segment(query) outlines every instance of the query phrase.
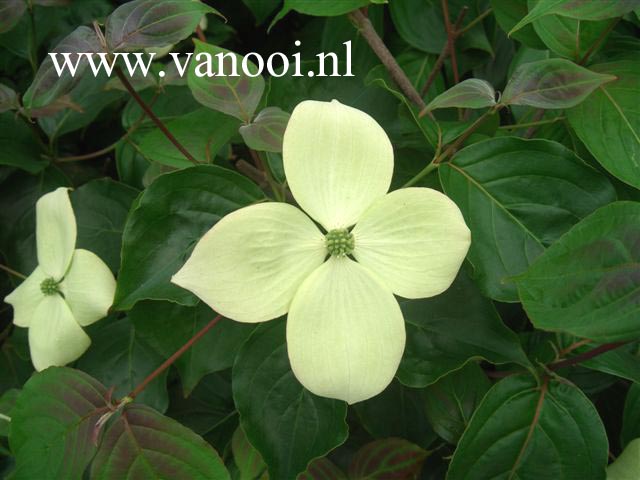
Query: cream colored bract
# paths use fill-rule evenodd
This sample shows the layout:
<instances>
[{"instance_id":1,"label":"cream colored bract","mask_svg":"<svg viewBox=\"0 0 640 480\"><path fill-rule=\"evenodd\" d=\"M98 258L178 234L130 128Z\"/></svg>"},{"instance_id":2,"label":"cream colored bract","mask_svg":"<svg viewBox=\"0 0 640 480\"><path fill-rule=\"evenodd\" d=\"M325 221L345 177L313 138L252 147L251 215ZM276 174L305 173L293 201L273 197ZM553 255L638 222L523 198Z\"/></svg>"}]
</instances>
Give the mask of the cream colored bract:
<instances>
[{"instance_id":1,"label":"cream colored bract","mask_svg":"<svg viewBox=\"0 0 640 480\"><path fill-rule=\"evenodd\" d=\"M223 218L200 240L186 264L171 281L193 292L220 314L241 322L262 322L288 313L287 346L292 369L299 381L313 393L354 403L377 395L390 383L398 367L405 345L404 321L394 294L410 298L435 296L450 287L470 246L470 233L457 206L441 192L425 188L409 188L388 193L393 170L393 149L384 131L368 114L336 102L304 101L295 108L284 135L283 158L288 185L297 202L311 218L292 205L277 203L260 204L241 209ZM326 238L311 217L329 233Z\"/></svg>"},{"instance_id":2,"label":"cream colored bract","mask_svg":"<svg viewBox=\"0 0 640 480\"><path fill-rule=\"evenodd\" d=\"M102 260L90 251L75 248L77 231L75 218L66 187L58 189L41 197L36 204L36 239L39 264L29 277L4 300L14 308L14 325L29 328L29 342L32 361L38 372L50 366L61 366L76 360L87 350L91 341L82 328L104 317L113 301L116 283L112 273Z\"/></svg>"}]
</instances>

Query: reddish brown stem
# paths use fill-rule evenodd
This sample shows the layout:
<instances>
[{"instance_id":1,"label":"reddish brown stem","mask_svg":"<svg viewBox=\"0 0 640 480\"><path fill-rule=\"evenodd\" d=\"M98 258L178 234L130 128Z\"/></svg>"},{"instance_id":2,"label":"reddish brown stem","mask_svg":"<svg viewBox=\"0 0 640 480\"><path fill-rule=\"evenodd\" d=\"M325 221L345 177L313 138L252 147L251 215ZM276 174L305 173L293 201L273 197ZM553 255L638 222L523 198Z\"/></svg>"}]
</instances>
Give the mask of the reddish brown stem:
<instances>
[{"instance_id":1,"label":"reddish brown stem","mask_svg":"<svg viewBox=\"0 0 640 480\"><path fill-rule=\"evenodd\" d=\"M206 37L200 25L199 24L196 28L195 32L198 38L201 42L206 43L207 41Z\"/></svg>"},{"instance_id":2,"label":"reddish brown stem","mask_svg":"<svg viewBox=\"0 0 640 480\"><path fill-rule=\"evenodd\" d=\"M459 83L459 73L457 63L456 53L455 48L456 32L450 20L448 0L441 0L446 31L447 33L447 48L451 61L454 78L454 85Z\"/></svg>"},{"instance_id":3,"label":"reddish brown stem","mask_svg":"<svg viewBox=\"0 0 640 480\"><path fill-rule=\"evenodd\" d=\"M424 96L428 91L442 67L449 53L449 47L450 49L449 41L446 42L435 64L430 73L426 82L421 91L421 95ZM465 6L460 11L453 27L452 33L455 41L461 34L460 27L469 8Z\"/></svg>"},{"instance_id":4,"label":"reddish brown stem","mask_svg":"<svg viewBox=\"0 0 640 480\"><path fill-rule=\"evenodd\" d=\"M199 331L177 351L157 368L157 369L148 376L127 395L132 399L133 399L143 391L147 386L151 382L166 370L179 358L198 341L224 317L218 315L213 319L203 328Z\"/></svg>"},{"instance_id":5,"label":"reddish brown stem","mask_svg":"<svg viewBox=\"0 0 640 480\"><path fill-rule=\"evenodd\" d=\"M549 370L555 371L559 369L575 365L591 359L598 356L627 344L629 342L614 342L612 343L604 344L578 355L548 365Z\"/></svg>"},{"instance_id":6,"label":"reddish brown stem","mask_svg":"<svg viewBox=\"0 0 640 480\"><path fill-rule=\"evenodd\" d=\"M158 118L135 90L120 68L116 67L115 72L119 79L130 94L147 115L155 124L173 145L192 163L197 165L199 163L196 160L186 149L173 135L167 128L162 121Z\"/></svg>"}]
</instances>

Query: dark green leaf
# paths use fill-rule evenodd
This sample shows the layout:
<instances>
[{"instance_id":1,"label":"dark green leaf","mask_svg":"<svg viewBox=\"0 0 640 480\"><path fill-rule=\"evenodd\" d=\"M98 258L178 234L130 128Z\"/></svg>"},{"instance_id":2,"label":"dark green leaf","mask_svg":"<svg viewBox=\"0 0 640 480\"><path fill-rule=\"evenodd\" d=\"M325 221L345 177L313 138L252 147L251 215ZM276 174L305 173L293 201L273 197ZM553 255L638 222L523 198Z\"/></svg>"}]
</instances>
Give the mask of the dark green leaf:
<instances>
[{"instance_id":1,"label":"dark green leaf","mask_svg":"<svg viewBox=\"0 0 640 480\"><path fill-rule=\"evenodd\" d=\"M495 364L516 363L529 368L527 358L519 343L517 336L502 323L491 301L482 296L474 284L462 270L453 285L441 295L428 299L401 302L407 329L407 342L403 358L397 375L400 381L408 386L423 387L432 384L448 373L458 369L473 358L481 358Z\"/></svg>"},{"instance_id":2,"label":"dark green leaf","mask_svg":"<svg viewBox=\"0 0 640 480\"><path fill-rule=\"evenodd\" d=\"M83 372L68 368L53 367L33 376L25 385L13 409L9 441L12 451L16 458L16 467L12 478L26 480L52 478L81 478L84 471L94 455L96 448L92 439L96 422L105 413L109 411L106 400L107 390L98 382Z\"/></svg>"},{"instance_id":3,"label":"dark green leaf","mask_svg":"<svg viewBox=\"0 0 640 480\"><path fill-rule=\"evenodd\" d=\"M207 305L201 302L193 308L165 302L142 302L132 309L130 315L138 334L163 356L167 358L180 348L196 333L206 326L216 315ZM244 324L227 319L223 319L214 327L214 331L205 336L179 358L175 364L180 374L185 395L189 395L204 375L232 367L238 350L254 329L254 324Z\"/></svg>"},{"instance_id":4,"label":"dark green leaf","mask_svg":"<svg viewBox=\"0 0 640 480\"><path fill-rule=\"evenodd\" d=\"M180 269L200 237L225 215L237 209L264 199L258 187L237 173L215 166L197 166L161 176L140 196L133 206L126 223L123 238L122 258L114 305L121 310L130 309L137 302L144 299L169 300L186 305L194 305L198 302L192 294L170 283L170 277Z\"/></svg>"},{"instance_id":5,"label":"dark green leaf","mask_svg":"<svg viewBox=\"0 0 640 480\"><path fill-rule=\"evenodd\" d=\"M150 47L161 47L171 45L187 37L194 32L197 25L206 13L212 13L219 14L216 10L197 0L164 0L160 3L156 0L134 0L120 6L107 18L105 27L107 43L111 51L132 51Z\"/></svg>"},{"instance_id":6,"label":"dark green leaf","mask_svg":"<svg viewBox=\"0 0 640 480\"><path fill-rule=\"evenodd\" d=\"M273 320L258 327L242 348L233 367L233 393L235 402L241 417L241 425L251 444L260 452L268 467L270 478L292 479L305 470L312 459L324 455L329 451L344 442L347 437L348 428L345 422L346 412L346 403L336 400L318 397L303 388L291 371L287 354L285 338L285 323L281 320Z\"/></svg>"},{"instance_id":7,"label":"dark green leaf","mask_svg":"<svg viewBox=\"0 0 640 480\"><path fill-rule=\"evenodd\" d=\"M442 165L439 171L444 190L459 206L472 233L472 241L468 257L475 269L481 288L492 298L503 301L518 301L516 286L511 277L523 272L544 249L577 222L601 206L615 199L615 191L605 177L584 163L571 151L557 143L544 140L528 140L512 137L490 139L470 146L459 152L453 161Z\"/></svg>"},{"instance_id":8,"label":"dark green leaf","mask_svg":"<svg viewBox=\"0 0 640 480\"><path fill-rule=\"evenodd\" d=\"M630 387L626 397L624 408L622 425L621 438L623 446L628 445L633 440L640 437L640 384L634 382Z\"/></svg>"},{"instance_id":9,"label":"dark green leaf","mask_svg":"<svg viewBox=\"0 0 640 480\"><path fill-rule=\"evenodd\" d=\"M174 420L164 416L144 405L136 404L128 404L123 410L122 414L109 425L92 465L91 478L95 480L129 480L145 478L153 479L166 478L181 478L193 480L229 480L230 476L216 451L200 437Z\"/></svg>"},{"instance_id":10,"label":"dark green leaf","mask_svg":"<svg viewBox=\"0 0 640 480\"><path fill-rule=\"evenodd\" d=\"M640 203L628 202L616 202L601 208L574 227L547 250L518 280L518 290L525 309L533 324L540 329L567 332L576 336L600 342L609 342L637 338L640 333L640 321L638 296L640 289Z\"/></svg>"},{"instance_id":11,"label":"dark green leaf","mask_svg":"<svg viewBox=\"0 0 640 480\"><path fill-rule=\"evenodd\" d=\"M425 389L424 396L426 415L437 434L452 444L457 444L461 436L467 427L472 416L491 384L481 368L475 363L468 363L462 368L447 375Z\"/></svg>"},{"instance_id":12,"label":"dark green leaf","mask_svg":"<svg viewBox=\"0 0 640 480\"><path fill-rule=\"evenodd\" d=\"M454 86L438 96L427 105L426 110L429 111L441 108L459 107L460 108L480 108L489 107L495 105L495 92L492 86L488 82L478 79L467 79Z\"/></svg>"},{"instance_id":13,"label":"dark green leaf","mask_svg":"<svg viewBox=\"0 0 640 480\"><path fill-rule=\"evenodd\" d=\"M394 380L382 393L368 400L355 404L354 408L365 429L375 438L382 438L397 437L404 438L427 449L436 437L428 422L424 412L424 401L419 390L406 387Z\"/></svg>"},{"instance_id":14,"label":"dark green leaf","mask_svg":"<svg viewBox=\"0 0 640 480\"><path fill-rule=\"evenodd\" d=\"M573 107L584 101L597 87L616 79L612 75L596 73L579 66L574 63L564 59L549 59L525 64L515 70L505 89L501 98L501 104L508 105L526 105L539 108L554 109L560 109Z\"/></svg>"},{"instance_id":15,"label":"dark green leaf","mask_svg":"<svg viewBox=\"0 0 640 480\"><path fill-rule=\"evenodd\" d=\"M604 373L636 382L640 384L640 359L633 351L636 346L628 345L629 346L620 347L613 350L597 356L581 363L582 366ZM597 345L591 344L575 350L576 355L597 347Z\"/></svg>"},{"instance_id":16,"label":"dark green leaf","mask_svg":"<svg viewBox=\"0 0 640 480\"><path fill-rule=\"evenodd\" d=\"M280 0L243 0L243 3L250 9L256 20L256 25L259 25L265 22L268 17L277 9L281 2Z\"/></svg>"},{"instance_id":17,"label":"dark green leaf","mask_svg":"<svg viewBox=\"0 0 640 480\"><path fill-rule=\"evenodd\" d=\"M13 29L25 13L27 5L24 0L0 0L0 33L4 33Z\"/></svg>"},{"instance_id":18,"label":"dark green leaf","mask_svg":"<svg viewBox=\"0 0 640 480\"><path fill-rule=\"evenodd\" d=\"M196 47L193 59L190 64L187 80L190 88L196 100L208 107L235 117L246 123L250 122L261 98L265 87L265 83L257 68L252 62L237 54L226 49L194 40ZM198 57L201 53L210 55L206 61ZM253 76L246 75L246 70L250 71ZM246 62L246 68L241 66Z\"/></svg>"},{"instance_id":19,"label":"dark green leaf","mask_svg":"<svg viewBox=\"0 0 640 480\"><path fill-rule=\"evenodd\" d=\"M117 320L106 319L96 324L91 330L92 346L80 359L77 364L78 368L88 373L109 388L114 388L113 395L115 399L123 398L145 379L150 374L166 359L154 351L136 332L131 321L127 317ZM168 399L166 383L167 377L167 370L150 383L136 399L160 411L166 411L168 404Z\"/></svg>"},{"instance_id":20,"label":"dark green leaf","mask_svg":"<svg viewBox=\"0 0 640 480\"><path fill-rule=\"evenodd\" d=\"M281 152L284 132L289 120L290 114L277 107L267 107L258 114L252 123L240 127L239 131L248 147L254 150L272 152Z\"/></svg>"},{"instance_id":21,"label":"dark green leaf","mask_svg":"<svg viewBox=\"0 0 640 480\"><path fill-rule=\"evenodd\" d=\"M12 112L0 113L0 165L5 165L17 167L30 173L36 173L41 171L47 166L48 162L41 157L41 151L31 129L19 118Z\"/></svg>"},{"instance_id":22,"label":"dark green leaf","mask_svg":"<svg viewBox=\"0 0 640 480\"><path fill-rule=\"evenodd\" d=\"M166 123L167 128L175 137L198 162L205 163L213 163L213 159L221 148L238 130L239 122L230 116L205 108L201 108L193 112L184 114L177 118ZM178 168L185 168L193 164L175 147L159 129L155 129L142 137L139 147L143 155L150 160L166 165Z\"/></svg>"},{"instance_id":23,"label":"dark green leaf","mask_svg":"<svg viewBox=\"0 0 640 480\"><path fill-rule=\"evenodd\" d=\"M105 178L88 182L77 189L70 192L70 196L76 219L78 233L76 247L89 250L98 255L115 273L118 269L120 264L120 255L122 235L126 219L130 208L139 191L118 182Z\"/></svg>"},{"instance_id":24,"label":"dark green leaf","mask_svg":"<svg viewBox=\"0 0 640 480\"><path fill-rule=\"evenodd\" d=\"M509 32L515 26L518 21L526 15L528 11L527 4L527 0L491 0L491 4L496 21L502 30ZM512 37L527 46L533 49L544 49L545 45L536 33L534 29L530 24L511 34Z\"/></svg>"},{"instance_id":25,"label":"dark green leaf","mask_svg":"<svg viewBox=\"0 0 640 480\"><path fill-rule=\"evenodd\" d=\"M15 404L20 393L20 390L16 389L11 389L4 392L0 397L0 437L6 437L8 436L12 412L11 412Z\"/></svg>"},{"instance_id":26,"label":"dark green leaf","mask_svg":"<svg viewBox=\"0 0 640 480\"><path fill-rule=\"evenodd\" d=\"M269 28L271 28L288 13L293 10L306 15L323 16L336 16L345 14L353 10L363 7L369 3L369 0L335 0L320 2L316 0L284 0L284 5L280 11L273 20Z\"/></svg>"},{"instance_id":27,"label":"dark green leaf","mask_svg":"<svg viewBox=\"0 0 640 480\"><path fill-rule=\"evenodd\" d=\"M567 112L569 122L580 139L599 162L611 173L621 180L640 189L640 113L635 106L640 95L640 61L621 61L591 67L593 70L605 74L615 75L617 80L603 85L581 104Z\"/></svg>"},{"instance_id":28,"label":"dark green leaf","mask_svg":"<svg viewBox=\"0 0 640 480\"><path fill-rule=\"evenodd\" d=\"M254 480L261 477L265 473L267 468L259 452L250 444L245 435L242 428L238 427L233 435L231 443L231 448L235 464L240 472L239 480Z\"/></svg>"},{"instance_id":29,"label":"dark green leaf","mask_svg":"<svg viewBox=\"0 0 640 480\"><path fill-rule=\"evenodd\" d=\"M51 53L58 53L58 64L63 65L62 53L70 53L69 60L73 65L78 65L73 77L69 70L65 69L61 76L58 75L50 55L42 62L32 83L23 98L23 104L28 109L36 109L47 106L72 90L82 77L88 65L87 57L78 58L78 53L96 53L102 51L97 35L93 29L81 26L67 36L53 49Z\"/></svg>"},{"instance_id":30,"label":"dark green leaf","mask_svg":"<svg viewBox=\"0 0 640 480\"><path fill-rule=\"evenodd\" d=\"M538 480L544 478L559 480L604 480L607 461L608 447L606 432L595 408L580 390L564 381L547 380L539 386L532 377L513 375L499 382L489 391L475 413L454 454L447 476L447 480L482 480L490 478L518 478L524 480Z\"/></svg>"},{"instance_id":31,"label":"dark green leaf","mask_svg":"<svg viewBox=\"0 0 640 480\"><path fill-rule=\"evenodd\" d=\"M376 440L365 445L357 452L349 467L349 477L355 479L381 480L395 478L402 479L415 478L420 470L428 452L406 440L398 438L391 438L387 439Z\"/></svg>"},{"instance_id":32,"label":"dark green leaf","mask_svg":"<svg viewBox=\"0 0 640 480\"><path fill-rule=\"evenodd\" d=\"M546 15L554 14L580 20L599 20L617 17L621 16L631 11L640 5L640 0L600 0L596 1L590 0L546 0L538 3L533 7L525 17L520 20L517 25L512 28L511 33Z\"/></svg>"}]
</instances>

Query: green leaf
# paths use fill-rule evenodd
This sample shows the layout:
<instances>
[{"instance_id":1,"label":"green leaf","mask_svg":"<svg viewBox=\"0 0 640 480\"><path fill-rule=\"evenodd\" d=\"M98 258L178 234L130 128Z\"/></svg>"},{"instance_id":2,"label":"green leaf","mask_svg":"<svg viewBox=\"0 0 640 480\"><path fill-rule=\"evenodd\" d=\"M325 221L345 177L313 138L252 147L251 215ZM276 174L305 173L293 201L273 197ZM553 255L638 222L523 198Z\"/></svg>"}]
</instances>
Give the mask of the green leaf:
<instances>
[{"instance_id":1,"label":"green leaf","mask_svg":"<svg viewBox=\"0 0 640 480\"><path fill-rule=\"evenodd\" d=\"M608 454L608 443L604 427L594 406L580 390L564 381L548 380L538 386L532 377L513 375L502 380L489 391L475 413L455 452L448 471L447 480L483 480L489 478L518 478L524 480L537 480L543 478L552 478L556 480L604 480Z\"/></svg>"},{"instance_id":2,"label":"green leaf","mask_svg":"<svg viewBox=\"0 0 640 480\"><path fill-rule=\"evenodd\" d=\"M48 162L41 158L41 152L35 137L31 129L12 112L0 113L0 165L5 165L19 168L33 174L41 171L47 166Z\"/></svg>"},{"instance_id":3,"label":"green leaf","mask_svg":"<svg viewBox=\"0 0 640 480\"><path fill-rule=\"evenodd\" d=\"M636 438L640 438L640 384L634 382L630 387L627 394L624 406L621 435L622 445L625 446L627 445Z\"/></svg>"},{"instance_id":4,"label":"green leaf","mask_svg":"<svg viewBox=\"0 0 640 480\"><path fill-rule=\"evenodd\" d=\"M322 456L346 440L348 429L345 419L347 410L346 403L336 400L318 397L303 388L290 369L285 340L285 321L273 320L259 326L241 349L233 369L233 393L235 402L241 417L241 425L251 444L260 452L268 467L270 478L292 479L305 470L312 459Z\"/></svg>"},{"instance_id":5,"label":"green leaf","mask_svg":"<svg viewBox=\"0 0 640 480\"><path fill-rule=\"evenodd\" d=\"M549 59L540 61L523 64L515 70L503 93L500 103L506 105L525 105L548 109L561 109L573 107L585 100L596 88L615 79L613 75L595 73L564 59Z\"/></svg>"},{"instance_id":6,"label":"green leaf","mask_svg":"<svg viewBox=\"0 0 640 480\"><path fill-rule=\"evenodd\" d=\"M9 31L14 28L25 13L27 5L24 0L2 0L0 3L0 33L4 33Z\"/></svg>"},{"instance_id":7,"label":"green leaf","mask_svg":"<svg viewBox=\"0 0 640 480\"><path fill-rule=\"evenodd\" d=\"M266 466L259 452L250 444L245 435L242 428L238 427L233 435L231 443L231 448L235 464L240 472L239 480L254 480L261 477L266 471Z\"/></svg>"},{"instance_id":8,"label":"green leaf","mask_svg":"<svg viewBox=\"0 0 640 480\"><path fill-rule=\"evenodd\" d=\"M180 269L200 237L225 215L237 209L262 200L264 196L257 186L237 173L219 167L202 165L163 175L156 180L137 200L131 210L124 230L121 265L114 303L116 309L125 310L132 308L135 303L143 299L168 300L185 305L195 305L198 301L191 293L170 283L170 277Z\"/></svg>"},{"instance_id":9,"label":"green leaf","mask_svg":"<svg viewBox=\"0 0 640 480\"><path fill-rule=\"evenodd\" d=\"M39 478L81 478L85 469L93 457L96 448L92 439L96 422L105 413L109 411L106 400L107 390L98 382L85 373L69 368L52 367L33 376L25 385L13 408L9 442L16 459L16 467L12 478L29 480Z\"/></svg>"},{"instance_id":10,"label":"green leaf","mask_svg":"<svg viewBox=\"0 0 640 480\"><path fill-rule=\"evenodd\" d=\"M449 374L426 388L424 393L425 405L425 411L430 423L438 435L453 445L457 444L461 436L467 427L475 410L486 393L492 385L481 368L475 363L468 363L462 368Z\"/></svg>"},{"instance_id":11,"label":"green leaf","mask_svg":"<svg viewBox=\"0 0 640 480\"><path fill-rule=\"evenodd\" d=\"M105 178L91 181L70 192L70 196L76 220L78 233L76 247L89 250L96 254L115 272L119 269L122 235L126 219L130 208L139 191L111 179Z\"/></svg>"},{"instance_id":12,"label":"green leaf","mask_svg":"<svg viewBox=\"0 0 640 480\"><path fill-rule=\"evenodd\" d=\"M248 147L254 150L272 152L281 152L284 132L289 120L290 114L277 107L267 107L258 114L252 123L240 127L239 131Z\"/></svg>"},{"instance_id":13,"label":"green leaf","mask_svg":"<svg viewBox=\"0 0 640 480\"><path fill-rule=\"evenodd\" d=\"M278 8L280 4L280 0L243 0L243 2L251 11L256 20L256 25L259 25L265 22L270 15Z\"/></svg>"},{"instance_id":14,"label":"green leaf","mask_svg":"<svg viewBox=\"0 0 640 480\"><path fill-rule=\"evenodd\" d=\"M492 86L488 82L478 79L467 79L457 84L438 96L428 104L425 110L429 111L441 108L459 107L460 108L481 108L494 106L496 104L495 97L495 92Z\"/></svg>"},{"instance_id":15,"label":"green leaf","mask_svg":"<svg viewBox=\"0 0 640 480\"><path fill-rule=\"evenodd\" d=\"M96 53L102 51L99 40L94 30L88 27L81 26L67 36L53 49L51 53L71 53L69 60L75 65L77 61L77 69L73 77L67 68L60 77L56 71L51 57L47 56L40 66L32 83L24 95L23 102L26 109L36 109L44 107L52 103L57 99L70 92L73 88L82 78L88 65L87 57L83 57L78 61L78 53ZM58 54L58 61L62 66L63 58Z\"/></svg>"},{"instance_id":16,"label":"green leaf","mask_svg":"<svg viewBox=\"0 0 640 480\"><path fill-rule=\"evenodd\" d=\"M606 352L586 361L581 362L580 365L587 368L635 382L640 383L640 362L638 356L633 352L635 346L630 345L619 347L611 351ZM575 350L576 354L584 353L589 350L597 347L597 344L590 344Z\"/></svg>"},{"instance_id":17,"label":"green leaf","mask_svg":"<svg viewBox=\"0 0 640 480\"><path fill-rule=\"evenodd\" d=\"M423 463L427 456L428 452L406 440L399 438L391 438L387 439L376 440L365 445L355 455L349 467L349 478L362 479L381 480L393 478L415 478L420 471Z\"/></svg>"},{"instance_id":18,"label":"green leaf","mask_svg":"<svg viewBox=\"0 0 640 480\"><path fill-rule=\"evenodd\" d=\"M136 332L130 319L124 318L117 320L107 319L97 323L90 331L92 342L92 346L80 359L77 364L78 368L89 374L109 388L113 388L113 398L120 399L124 397L137 386L158 367L162 364L165 358L153 350ZM168 405L167 382L167 370L150 383L136 399L162 412L166 410Z\"/></svg>"},{"instance_id":19,"label":"green leaf","mask_svg":"<svg viewBox=\"0 0 640 480\"><path fill-rule=\"evenodd\" d=\"M12 412L11 412L15 404L20 393L20 390L16 389L11 389L4 392L0 397L0 437L7 437L9 433L10 424Z\"/></svg>"},{"instance_id":20,"label":"green leaf","mask_svg":"<svg viewBox=\"0 0 640 480\"><path fill-rule=\"evenodd\" d=\"M261 99L265 86L265 82L258 69L252 62L237 54L226 49L194 40L195 48L194 57L190 64L187 80L189 86L196 100L205 106L235 117L246 123L250 122ZM201 60L200 54L209 55L209 61ZM247 69L253 76L245 74ZM247 64L245 68L241 68L243 64Z\"/></svg>"},{"instance_id":21,"label":"green leaf","mask_svg":"<svg viewBox=\"0 0 640 480\"><path fill-rule=\"evenodd\" d=\"M599 20L617 17L621 16L640 6L640 0L600 0L596 2L592 0L545 0L536 4L522 20L515 25L509 33L509 35L526 25L546 15L554 14L580 20Z\"/></svg>"},{"instance_id":22,"label":"green leaf","mask_svg":"<svg viewBox=\"0 0 640 480\"><path fill-rule=\"evenodd\" d=\"M347 480L346 475L331 461L325 457L321 458L318 458L312 461L305 472L299 475L296 480Z\"/></svg>"},{"instance_id":23,"label":"green leaf","mask_svg":"<svg viewBox=\"0 0 640 480\"><path fill-rule=\"evenodd\" d=\"M414 387L422 387L432 384L445 375L460 368L471 359L484 359L495 364L516 363L528 368L530 365L516 335L502 323L491 301L482 296L475 285L462 270L452 286L442 294L433 298L401 302L407 330L407 344L397 375L399 380L406 385Z\"/></svg>"},{"instance_id":24,"label":"green leaf","mask_svg":"<svg viewBox=\"0 0 640 480\"><path fill-rule=\"evenodd\" d=\"M213 163L214 158L223 145L227 143L238 130L239 122L230 116L205 108L199 108L198 110L184 114L166 123L166 127L174 136L199 163ZM161 164L179 168L190 167L192 164L157 127L142 137L139 147L145 157Z\"/></svg>"},{"instance_id":25,"label":"green leaf","mask_svg":"<svg viewBox=\"0 0 640 480\"><path fill-rule=\"evenodd\" d=\"M611 20L597 21L584 21L556 15L546 15L533 22L533 27L538 35L547 47L555 53L576 62L580 62L587 53L591 54L595 53L595 49L602 40L602 36L610 26ZM529 0L530 5L535 6L543 2L540 0Z\"/></svg>"},{"instance_id":26,"label":"green leaf","mask_svg":"<svg viewBox=\"0 0 640 480\"><path fill-rule=\"evenodd\" d=\"M567 111L569 122L582 142L604 168L621 180L640 189L640 114L636 106L640 93L640 61L620 61L591 67L593 71L617 76L617 80L603 85L584 102L576 107Z\"/></svg>"},{"instance_id":27,"label":"green leaf","mask_svg":"<svg viewBox=\"0 0 640 480\"><path fill-rule=\"evenodd\" d=\"M636 480L640 471L640 438L638 438L629 443L629 444L615 461L608 467L606 472L607 476L607 480Z\"/></svg>"},{"instance_id":28,"label":"green leaf","mask_svg":"<svg viewBox=\"0 0 640 480\"><path fill-rule=\"evenodd\" d=\"M165 302L144 302L138 304L131 310L130 315L138 334L166 359L183 345L196 333L206 326L216 315L207 305L201 302L193 308ZM255 325L236 322L228 319L222 319L214 328L213 332L205 336L179 358L175 363L181 377L184 394L189 395L204 375L229 368L233 365L238 350L254 329Z\"/></svg>"},{"instance_id":29,"label":"green leaf","mask_svg":"<svg viewBox=\"0 0 640 480\"><path fill-rule=\"evenodd\" d=\"M510 302L518 300L516 287L512 277L523 272L546 248L579 220L603 205L615 200L615 192L607 178L586 164L571 151L557 143L544 140L528 140L512 137L502 137L477 143L460 151L452 161L442 165L439 169L440 177L444 190L459 206L471 231L472 241L468 256L483 291L493 299Z\"/></svg>"},{"instance_id":30,"label":"green leaf","mask_svg":"<svg viewBox=\"0 0 640 480\"><path fill-rule=\"evenodd\" d=\"M17 110L20 106L17 96L16 92L12 89L4 84L0 84L0 114L10 110Z\"/></svg>"},{"instance_id":31,"label":"green leaf","mask_svg":"<svg viewBox=\"0 0 640 480\"><path fill-rule=\"evenodd\" d=\"M443 18L442 4L440 0L394 0L389 3L389 8L394 26L403 40L413 47L432 54L440 54L447 41L447 36ZM457 40L456 47L460 52L471 49L481 50L493 55L492 48L482 23L473 27ZM461 28L465 27L483 11L478 8L478 2L470 2L466 0L448 0L450 20L453 24L463 8L468 9Z\"/></svg>"},{"instance_id":32,"label":"green leaf","mask_svg":"<svg viewBox=\"0 0 640 480\"><path fill-rule=\"evenodd\" d=\"M364 428L376 439L395 437L404 438L427 449L436 437L424 413L424 403L420 390L405 387L395 379L382 393L366 401L357 403L353 406Z\"/></svg>"},{"instance_id":33,"label":"green leaf","mask_svg":"<svg viewBox=\"0 0 640 480\"><path fill-rule=\"evenodd\" d=\"M143 478L186 478L196 480L229 480L230 476L216 451L199 436L177 422L160 414L147 406L138 404L130 404L125 406L120 416L108 427L92 465L91 476L92 480L129 480Z\"/></svg>"},{"instance_id":34,"label":"green leaf","mask_svg":"<svg viewBox=\"0 0 640 480\"><path fill-rule=\"evenodd\" d=\"M527 0L491 0L491 5L496 20L501 29L506 32L510 31L518 22L522 18L528 13ZM545 45L535 32L533 26L528 25L515 32L512 32L512 37L531 49L544 49Z\"/></svg>"},{"instance_id":35,"label":"green leaf","mask_svg":"<svg viewBox=\"0 0 640 480\"><path fill-rule=\"evenodd\" d=\"M316 0L284 0L283 6L271 23L269 29L270 29L279 21L291 11L293 10L303 14L317 16L336 16L345 14L351 11L365 6L369 4L369 0L335 0L320 2Z\"/></svg>"},{"instance_id":36,"label":"green leaf","mask_svg":"<svg viewBox=\"0 0 640 480\"><path fill-rule=\"evenodd\" d=\"M220 15L216 10L197 0L164 0L160 3L156 0L134 0L118 7L107 19L105 23L107 45L111 51L133 51L151 47L161 47L174 44L192 34L203 16L208 13L214 13Z\"/></svg>"},{"instance_id":37,"label":"green leaf","mask_svg":"<svg viewBox=\"0 0 640 480\"><path fill-rule=\"evenodd\" d=\"M601 208L578 224L554 244L518 280L518 290L525 309L534 326L539 329L565 332L600 343L635 339L640 335L640 309L637 299L640 288L640 252L637 247L640 237L640 203L630 202L616 202Z\"/></svg>"}]
</instances>

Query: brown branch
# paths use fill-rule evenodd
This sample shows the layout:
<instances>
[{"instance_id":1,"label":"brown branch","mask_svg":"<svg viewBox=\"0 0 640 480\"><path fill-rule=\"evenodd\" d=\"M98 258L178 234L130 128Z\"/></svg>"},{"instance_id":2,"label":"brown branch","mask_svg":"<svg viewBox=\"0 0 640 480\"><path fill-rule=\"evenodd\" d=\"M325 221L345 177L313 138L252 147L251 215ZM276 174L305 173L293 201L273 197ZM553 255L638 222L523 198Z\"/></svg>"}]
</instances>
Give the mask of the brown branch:
<instances>
[{"instance_id":1,"label":"brown branch","mask_svg":"<svg viewBox=\"0 0 640 480\"><path fill-rule=\"evenodd\" d=\"M199 163L196 160L186 149L173 135L164 124L153 112L136 91L133 87L120 68L116 66L115 71L117 76L130 94L143 110L146 114L155 124L172 144L192 163L196 165Z\"/></svg>"},{"instance_id":2,"label":"brown branch","mask_svg":"<svg viewBox=\"0 0 640 480\"><path fill-rule=\"evenodd\" d=\"M0 270L3 270L9 274L10 274L19 278L23 279L23 280L27 278L27 276L21 273L16 271L5 265L1 264L0 265Z\"/></svg>"},{"instance_id":3,"label":"brown branch","mask_svg":"<svg viewBox=\"0 0 640 480\"><path fill-rule=\"evenodd\" d=\"M348 15L360 33L389 72L392 78L406 96L419 108L423 109L426 105L422 98L384 43L376 31L368 17L364 14L362 10L354 10Z\"/></svg>"},{"instance_id":4,"label":"brown branch","mask_svg":"<svg viewBox=\"0 0 640 480\"><path fill-rule=\"evenodd\" d=\"M197 25L195 32L198 38L201 42L206 43L207 41L206 37L200 25Z\"/></svg>"},{"instance_id":5,"label":"brown branch","mask_svg":"<svg viewBox=\"0 0 640 480\"><path fill-rule=\"evenodd\" d=\"M214 319L209 322L206 326L199 331L188 341L170 357L164 362L153 372L147 377L126 396L133 399L143 391L147 386L151 382L167 369L183 354L189 349L199 340L223 318L221 315L217 315Z\"/></svg>"},{"instance_id":6,"label":"brown branch","mask_svg":"<svg viewBox=\"0 0 640 480\"><path fill-rule=\"evenodd\" d=\"M422 97L426 94L440 71L449 53L450 44L448 40L444 46L436 62L429 75L425 84L422 88L421 93ZM469 7L463 7L459 13L452 30L453 40L457 39L465 30L459 30Z\"/></svg>"},{"instance_id":7,"label":"brown branch","mask_svg":"<svg viewBox=\"0 0 640 480\"><path fill-rule=\"evenodd\" d=\"M448 0L441 0L446 31L447 33L447 50L451 59L451 63L454 77L454 85L460 82L455 47L455 41L457 37L455 29L450 20ZM465 7L461 10L464 11Z\"/></svg>"},{"instance_id":8,"label":"brown branch","mask_svg":"<svg viewBox=\"0 0 640 480\"><path fill-rule=\"evenodd\" d=\"M627 344L629 342L614 342L612 343L604 344L570 358L555 362L548 365L549 370L553 371L578 364L620 347Z\"/></svg>"}]
</instances>

